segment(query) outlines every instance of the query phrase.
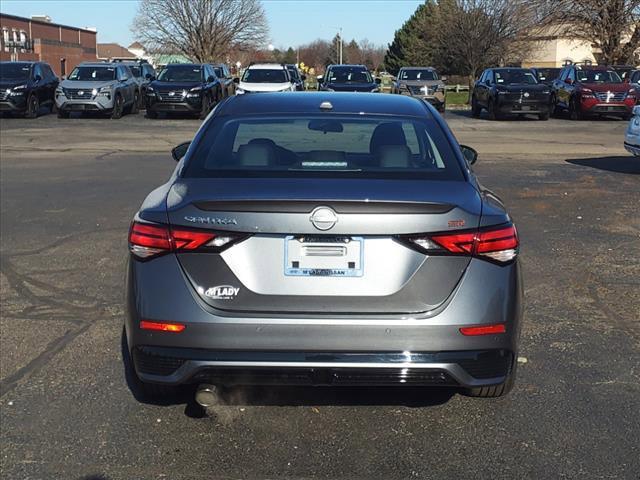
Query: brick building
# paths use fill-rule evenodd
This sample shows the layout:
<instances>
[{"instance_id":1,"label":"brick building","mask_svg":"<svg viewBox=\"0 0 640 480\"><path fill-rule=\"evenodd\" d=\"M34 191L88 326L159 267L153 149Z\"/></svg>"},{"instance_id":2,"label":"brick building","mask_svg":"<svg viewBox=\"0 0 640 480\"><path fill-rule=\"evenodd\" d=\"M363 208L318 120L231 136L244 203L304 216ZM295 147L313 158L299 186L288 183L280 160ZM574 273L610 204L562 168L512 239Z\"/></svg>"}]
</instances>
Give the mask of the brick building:
<instances>
[{"instance_id":1,"label":"brick building","mask_svg":"<svg viewBox=\"0 0 640 480\"><path fill-rule=\"evenodd\" d=\"M97 61L97 31L85 28L73 27L52 23L49 17L43 16L36 17L31 19L7 14L0 13L0 60L43 61L49 63L58 76L66 75L78 64L83 61Z\"/></svg>"}]
</instances>

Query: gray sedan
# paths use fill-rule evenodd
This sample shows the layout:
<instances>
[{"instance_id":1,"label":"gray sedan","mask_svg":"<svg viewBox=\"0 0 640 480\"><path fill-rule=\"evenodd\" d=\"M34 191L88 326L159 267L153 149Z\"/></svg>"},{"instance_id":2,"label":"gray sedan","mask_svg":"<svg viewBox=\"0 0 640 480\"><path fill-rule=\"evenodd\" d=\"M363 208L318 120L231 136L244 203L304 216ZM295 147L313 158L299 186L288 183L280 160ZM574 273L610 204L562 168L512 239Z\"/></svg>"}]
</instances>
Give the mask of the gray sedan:
<instances>
[{"instance_id":1,"label":"gray sedan","mask_svg":"<svg viewBox=\"0 0 640 480\"><path fill-rule=\"evenodd\" d=\"M148 195L130 227L126 330L130 375L148 395L162 395L183 384L198 384L196 399L203 407L213 403L217 387L236 384L368 385L422 385L455 387L472 396L494 397L506 394L514 384L522 305L522 288L518 260L519 242L515 227L499 198L479 184L470 166L477 160L474 149L459 146L446 124L429 103L408 96L318 92L305 95L286 93L235 96L221 103L203 124L192 141L174 148L173 154L178 163L170 179Z\"/></svg>"}]
</instances>

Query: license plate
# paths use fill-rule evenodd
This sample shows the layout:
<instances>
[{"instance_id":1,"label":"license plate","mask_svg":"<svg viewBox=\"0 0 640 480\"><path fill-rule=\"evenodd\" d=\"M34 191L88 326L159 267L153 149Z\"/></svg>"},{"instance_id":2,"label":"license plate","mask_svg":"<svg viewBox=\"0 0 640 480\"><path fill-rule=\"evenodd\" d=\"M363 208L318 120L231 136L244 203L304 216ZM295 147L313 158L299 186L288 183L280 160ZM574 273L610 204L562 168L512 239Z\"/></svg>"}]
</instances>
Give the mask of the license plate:
<instances>
[{"instance_id":1,"label":"license plate","mask_svg":"<svg viewBox=\"0 0 640 480\"><path fill-rule=\"evenodd\" d=\"M359 277L363 275L363 239L359 237L336 237L289 236L285 237L284 273L288 276L314 276L337 277Z\"/></svg>"},{"instance_id":2,"label":"license plate","mask_svg":"<svg viewBox=\"0 0 640 480\"><path fill-rule=\"evenodd\" d=\"M521 110L524 111L528 111L532 109L530 108L532 107L523 105L522 107L521 105Z\"/></svg>"}]
</instances>

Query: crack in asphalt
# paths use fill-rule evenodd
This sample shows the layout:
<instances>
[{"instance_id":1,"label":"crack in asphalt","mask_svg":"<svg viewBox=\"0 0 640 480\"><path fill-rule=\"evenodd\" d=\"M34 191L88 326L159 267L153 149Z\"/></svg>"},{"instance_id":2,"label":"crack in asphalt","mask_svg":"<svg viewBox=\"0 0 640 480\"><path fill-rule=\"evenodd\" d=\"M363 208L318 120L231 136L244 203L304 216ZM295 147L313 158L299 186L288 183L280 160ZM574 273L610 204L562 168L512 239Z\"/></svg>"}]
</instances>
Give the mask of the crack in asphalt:
<instances>
[{"instance_id":1,"label":"crack in asphalt","mask_svg":"<svg viewBox=\"0 0 640 480\"><path fill-rule=\"evenodd\" d=\"M10 258L36 255L61 245L78 236L83 236L97 231L79 232L62 237L47 245L31 250L0 255L0 270L7 280L9 287L15 291L19 297L30 303L19 312L14 312L10 315L3 314L3 318L28 319L38 320L49 319L74 323L74 327L68 330L62 335L49 342L45 349L28 363L0 381L0 398L11 391L23 380L49 363L55 355L61 351L79 335L85 332L93 323L83 319L108 314L109 305L100 302L95 298L64 289L33 277L34 272L26 273L20 273ZM118 228L100 230L100 233L111 230L122 230ZM69 301L53 299L52 295ZM52 272L39 270L39 274ZM46 293L38 293L33 289L37 289ZM76 301L84 304L72 303Z\"/></svg>"}]
</instances>

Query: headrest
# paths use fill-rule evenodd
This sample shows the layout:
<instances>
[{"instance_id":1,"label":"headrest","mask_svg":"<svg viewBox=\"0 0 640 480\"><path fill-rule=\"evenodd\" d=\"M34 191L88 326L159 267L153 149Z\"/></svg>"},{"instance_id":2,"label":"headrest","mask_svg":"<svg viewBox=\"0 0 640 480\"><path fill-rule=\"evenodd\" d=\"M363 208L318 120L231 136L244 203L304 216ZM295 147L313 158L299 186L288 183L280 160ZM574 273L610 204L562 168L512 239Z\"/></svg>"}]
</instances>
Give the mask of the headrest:
<instances>
[{"instance_id":1,"label":"headrest","mask_svg":"<svg viewBox=\"0 0 640 480\"><path fill-rule=\"evenodd\" d=\"M249 166L264 167L272 164L275 156L275 152L272 146L268 144L255 143L242 145L238 148L239 163L243 166Z\"/></svg>"},{"instance_id":2,"label":"headrest","mask_svg":"<svg viewBox=\"0 0 640 480\"><path fill-rule=\"evenodd\" d=\"M376 155L379 166L383 168L406 168L410 166L411 160L411 150L405 145L384 145L377 150Z\"/></svg>"},{"instance_id":3,"label":"headrest","mask_svg":"<svg viewBox=\"0 0 640 480\"><path fill-rule=\"evenodd\" d=\"M387 145L406 145L406 137L400 123L398 122L389 122L387 123L382 123L375 128L370 140L370 153L375 155L377 150L382 146Z\"/></svg>"}]
</instances>

